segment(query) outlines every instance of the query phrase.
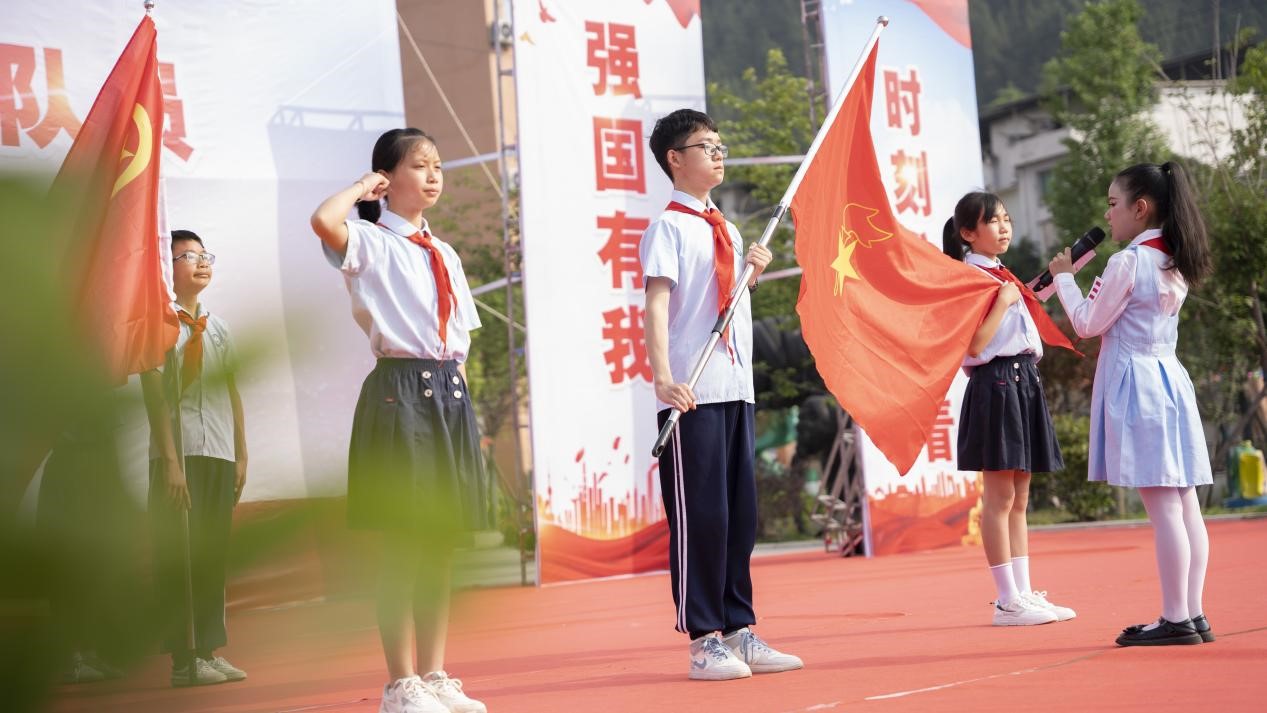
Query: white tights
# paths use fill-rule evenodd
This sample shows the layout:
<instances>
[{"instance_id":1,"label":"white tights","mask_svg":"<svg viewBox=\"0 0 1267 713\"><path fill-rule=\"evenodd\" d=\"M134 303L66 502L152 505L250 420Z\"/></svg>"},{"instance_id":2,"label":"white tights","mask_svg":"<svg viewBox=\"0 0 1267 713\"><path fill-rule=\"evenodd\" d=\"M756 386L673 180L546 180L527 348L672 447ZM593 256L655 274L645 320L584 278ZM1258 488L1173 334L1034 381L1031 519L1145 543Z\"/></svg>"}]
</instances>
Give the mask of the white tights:
<instances>
[{"instance_id":1,"label":"white tights","mask_svg":"<svg viewBox=\"0 0 1267 713\"><path fill-rule=\"evenodd\" d=\"M1203 614L1202 595L1209 554L1209 540L1194 487L1147 487L1138 489L1154 531L1156 556L1162 592L1162 615L1167 621L1178 622Z\"/></svg>"}]
</instances>

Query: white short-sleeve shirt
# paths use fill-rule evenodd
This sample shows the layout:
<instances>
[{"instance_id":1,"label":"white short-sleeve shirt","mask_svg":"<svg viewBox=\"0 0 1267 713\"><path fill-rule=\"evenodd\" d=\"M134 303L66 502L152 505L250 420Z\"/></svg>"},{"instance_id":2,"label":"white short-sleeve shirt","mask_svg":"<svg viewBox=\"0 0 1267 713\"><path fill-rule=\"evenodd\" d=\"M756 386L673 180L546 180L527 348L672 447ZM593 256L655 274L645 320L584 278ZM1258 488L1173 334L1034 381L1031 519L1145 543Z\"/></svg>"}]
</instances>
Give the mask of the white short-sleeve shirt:
<instances>
[{"instance_id":1,"label":"white short-sleeve shirt","mask_svg":"<svg viewBox=\"0 0 1267 713\"><path fill-rule=\"evenodd\" d=\"M717 283L712 228L704 218L675 211L664 211L644 232L638 249L644 276L668 278L672 283L668 311L668 346L670 367L674 382L685 382L709 339L718 315ZM729 330L730 350L720 339L693 391L699 404L739 401L754 402L752 366L752 333L751 302L747 290L742 290ZM742 243L737 227L727 220L726 226L732 242L736 281L741 276L744 266ZM683 192L674 191L670 199L700 212L716 207L710 200L706 204ZM657 410L669 408L668 404L657 401Z\"/></svg>"},{"instance_id":2,"label":"white short-sleeve shirt","mask_svg":"<svg viewBox=\"0 0 1267 713\"><path fill-rule=\"evenodd\" d=\"M419 229L397 214L385 209L377 225L361 219L346 221L349 237L345 256L341 259L323 242L323 249L330 263L344 274L351 300L354 319L370 339L371 350L376 357L448 359L464 362L469 352L471 341L470 333L481 324L460 259L454 249L433 235L432 241L439 251L449 273L457 306L447 325L447 340L442 345L439 335L436 285L427 251L406 239ZM421 230L429 230L425 219Z\"/></svg>"},{"instance_id":3,"label":"white short-sleeve shirt","mask_svg":"<svg viewBox=\"0 0 1267 713\"><path fill-rule=\"evenodd\" d=\"M987 363L1000 356L1006 357L1021 354L1032 354L1036 361L1041 360L1043 353L1043 345L1036 325L1023 299L1011 305L1006 311L994 336L978 356L965 356L963 363L965 372L970 373L972 367ZM969 252L965 257L965 263L984 269L1001 267L1001 261ZM987 272L993 279L1000 279Z\"/></svg>"},{"instance_id":4,"label":"white short-sleeve shirt","mask_svg":"<svg viewBox=\"0 0 1267 713\"><path fill-rule=\"evenodd\" d=\"M180 399L181 443L184 455L216 458L232 462L236 460L233 415L226 377L238 371L238 361L226 321L213 314L208 313L198 304L196 318L205 314L208 318L202 337L202 373L184 389ZM183 365L186 347L192 334L193 327L181 322L175 349L177 364ZM151 438L150 459L162 458L162 452ZM176 375L164 374L164 380L173 379L179 383L179 365ZM173 303L174 310L187 312L180 305Z\"/></svg>"}]
</instances>

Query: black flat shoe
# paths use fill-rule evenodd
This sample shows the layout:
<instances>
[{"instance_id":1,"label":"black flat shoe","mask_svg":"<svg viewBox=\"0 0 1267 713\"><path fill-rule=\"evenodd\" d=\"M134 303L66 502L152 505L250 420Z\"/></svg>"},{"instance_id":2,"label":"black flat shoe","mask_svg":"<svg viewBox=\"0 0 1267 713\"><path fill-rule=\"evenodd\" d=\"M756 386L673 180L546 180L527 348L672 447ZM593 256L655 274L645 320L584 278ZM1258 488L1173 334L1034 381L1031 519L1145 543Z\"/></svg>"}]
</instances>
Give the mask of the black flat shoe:
<instances>
[{"instance_id":1,"label":"black flat shoe","mask_svg":"<svg viewBox=\"0 0 1267 713\"><path fill-rule=\"evenodd\" d=\"M1207 643L1215 641L1216 639L1204 614L1201 614L1191 620L1196 631L1200 636L1203 642Z\"/></svg>"},{"instance_id":2,"label":"black flat shoe","mask_svg":"<svg viewBox=\"0 0 1267 713\"><path fill-rule=\"evenodd\" d=\"M1135 625L1127 628L1117 637L1116 642L1119 646L1142 646L1187 645L1202 643L1202 637L1195 629L1192 620L1186 619L1180 622L1171 622L1159 617L1159 626L1152 629L1144 629L1145 625Z\"/></svg>"}]
</instances>

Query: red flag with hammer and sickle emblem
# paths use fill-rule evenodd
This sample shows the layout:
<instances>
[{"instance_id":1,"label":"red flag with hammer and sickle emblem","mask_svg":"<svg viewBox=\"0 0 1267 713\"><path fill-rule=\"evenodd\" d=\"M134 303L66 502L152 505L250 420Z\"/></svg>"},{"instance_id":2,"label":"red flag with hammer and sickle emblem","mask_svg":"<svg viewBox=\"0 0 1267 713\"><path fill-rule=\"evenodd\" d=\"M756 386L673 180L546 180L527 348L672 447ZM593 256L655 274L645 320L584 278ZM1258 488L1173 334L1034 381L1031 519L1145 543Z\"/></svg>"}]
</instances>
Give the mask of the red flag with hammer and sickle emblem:
<instances>
[{"instance_id":1,"label":"red flag with hammer and sickle emblem","mask_svg":"<svg viewBox=\"0 0 1267 713\"><path fill-rule=\"evenodd\" d=\"M129 375L162 366L165 352L175 344L179 328L166 285L158 222L159 163L164 125L163 102L156 56L156 29L151 17L144 16L105 82L64 161L51 189L50 202L66 219L58 236L71 289L73 312L109 379L120 384Z\"/></svg>"},{"instance_id":2,"label":"red flag with hammer and sickle emblem","mask_svg":"<svg viewBox=\"0 0 1267 713\"><path fill-rule=\"evenodd\" d=\"M803 272L798 308L804 337L828 389L902 474L909 470L930 437L936 415L974 335L997 294L998 283L979 270L949 258L924 239L902 227L894 217L875 156L870 124L877 44L819 148L791 204L796 227L796 255Z\"/></svg>"}]
</instances>

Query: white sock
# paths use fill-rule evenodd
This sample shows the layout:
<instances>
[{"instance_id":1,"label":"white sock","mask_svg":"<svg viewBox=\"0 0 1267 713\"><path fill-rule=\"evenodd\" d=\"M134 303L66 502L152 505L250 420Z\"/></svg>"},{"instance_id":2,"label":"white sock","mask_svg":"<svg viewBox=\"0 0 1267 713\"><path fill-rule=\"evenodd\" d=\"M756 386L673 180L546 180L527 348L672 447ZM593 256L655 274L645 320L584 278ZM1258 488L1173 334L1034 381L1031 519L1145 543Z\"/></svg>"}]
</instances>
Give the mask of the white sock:
<instances>
[{"instance_id":1,"label":"white sock","mask_svg":"<svg viewBox=\"0 0 1267 713\"><path fill-rule=\"evenodd\" d=\"M1011 558L1012 572L1016 586L1020 592L1029 592L1033 591L1030 580L1030 574L1029 565L1030 561L1028 556L1022 556Z\"/></svg>"},{"instance_id":2,"label":"white sock","mask_svg":"<svg viewBox=\"0 0 1267 713\"><path fill-rule=\"evenodd\" d=\"M1138 489L1154 530L1156 558L1162 593L1162 616L1168 621L1179 622L1189 618L1187 597L1192 550L1184 520L1184 511L1179 488L1171 487L1145 487Z\"/></svg>"},{"instance_id":3,"label":"white sock","mask_svg":"<svg viewBox=\"0 0 1267 713\"><path fill-rule=\"evenodd\" d=\"M990 566L990 571L995 582L999 602L1005 605L1017 601L1020 594L1014 579L1012 563Z\"/></svg>"},{"instance_id":4,"label":"white sock","mask_svg":"<svg viewBox=\"0 0 1267 713\"><path fill-rule=\"evenodd\" d=\"M1189 618L1194 618L1203 614L1202 596L1209 555L1209 540L1195 488L1191 487L1179 489L1183 510L1183 520L1190 546L1190 562L1187 585L1187 612Z\"/></svg>"}]
</instances>

